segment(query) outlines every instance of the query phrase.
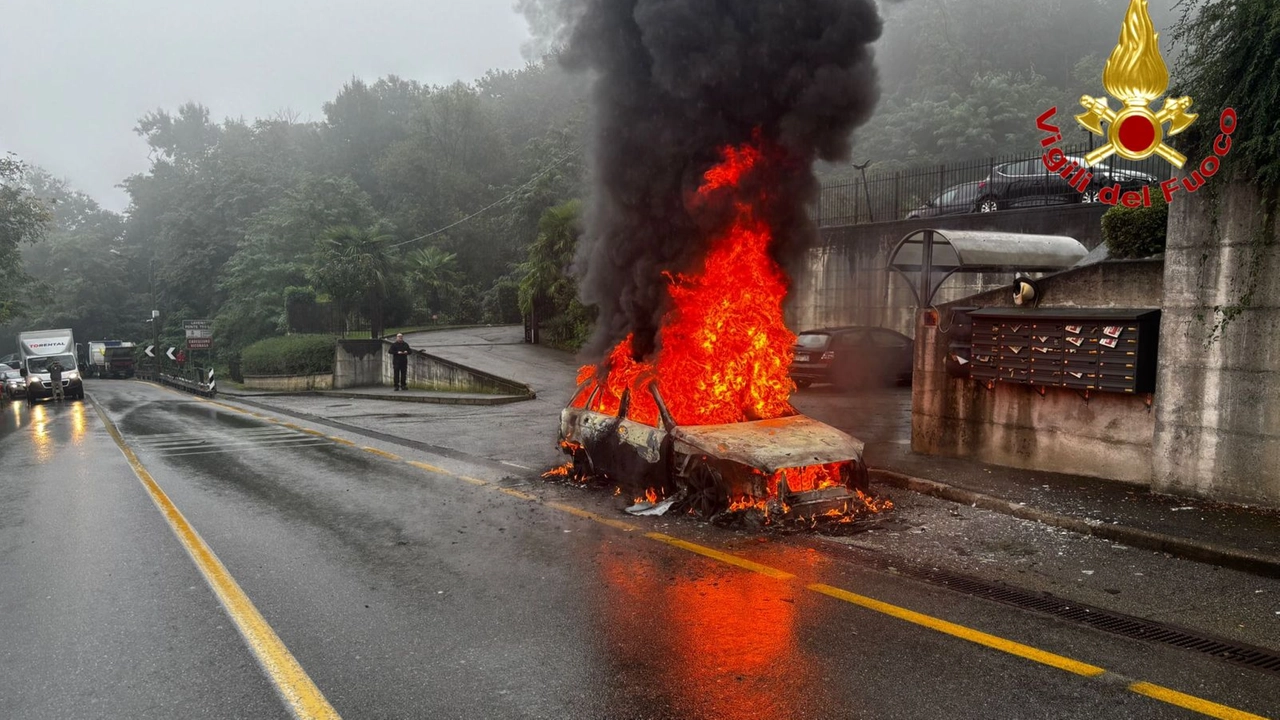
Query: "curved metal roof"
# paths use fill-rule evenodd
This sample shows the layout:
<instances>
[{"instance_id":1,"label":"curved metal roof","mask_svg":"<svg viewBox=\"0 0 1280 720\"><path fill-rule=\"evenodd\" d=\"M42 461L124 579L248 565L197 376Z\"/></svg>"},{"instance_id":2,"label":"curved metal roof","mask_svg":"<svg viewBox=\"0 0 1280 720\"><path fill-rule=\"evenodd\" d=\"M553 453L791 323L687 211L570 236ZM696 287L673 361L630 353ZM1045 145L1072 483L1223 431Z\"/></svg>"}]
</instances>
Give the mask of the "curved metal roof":
<instances>
[{"instance_id":1,"label":"curved metal roof","mask_svg":"<svg viewBox=\"0 0 1280 720\"><path fill-rule=\"evenodd\" d=\"M1070 269L1089 253L1080 242L1070 237L986 231L922 229L908 234L895 247L889 258L888 268L904 276L916 298L918 307L930 306L937 290L946 279L955 273L1050 272Z\"/></svg>"},{"instance_id":2,"label":"curved metal roof","mask_svg":"<svg viewBox=\"0 0 1280 720\"><path fill-rule=\"evenodd\" d=\"M931 235L932 245L928 264L934 271L957 272L994 272L1009 271L1042 272L1069 269L1086 256L1089 252L1078 240L1063 236L981 231L924 229L910 233L901 240L890 257L889 266L900 271L921 271L926 258L926 241Z\"/></svg>"}]
</instances>

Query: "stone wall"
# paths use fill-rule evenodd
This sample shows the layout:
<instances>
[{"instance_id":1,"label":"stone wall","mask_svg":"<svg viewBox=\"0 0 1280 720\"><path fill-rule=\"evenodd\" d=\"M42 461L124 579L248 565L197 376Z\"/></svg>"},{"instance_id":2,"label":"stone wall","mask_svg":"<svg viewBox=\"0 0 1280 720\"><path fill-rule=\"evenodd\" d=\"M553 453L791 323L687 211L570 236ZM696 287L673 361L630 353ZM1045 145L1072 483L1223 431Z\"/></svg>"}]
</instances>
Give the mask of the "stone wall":
<instances>
[{"instance_id":1,"label":"stone wall","mask_svg":"<svg viewBox=\"0 0 1280 720\"><path fill-rule=\"evenodd\" d=\"M1264 233L1260 197L1252 185L1222 183L1218 209L1210 208L1208 192L1179 196L1171 206L1164 283L1166 292L1162 320L1154 455L1155 489L1164 492L1195 495L1220 500L1280 506L1280 245L1278 232Z\"/></svg>"},{"instance_id":2,"label":"stone wall","mask_svg":"<svg viewBox=\"0 0 1280 720\"><path fill-rule=\"evenodd\" d=\"M1090 250L1101 244L1100 219L1108 206L1075 204L1069 205L868 224L822 228L821 243L790 269L794 284L788 298L787 320L794 331L841 325L870 325L886 327L914 336L914 298L902 277L887 270L888 257L898 242L909 233L926 228L961 230L987 230L1073 237ZM947 302L1011 283L1012 274L955 275L942 285L935 302Z\"/></svg>"},{"instance_id":3,"label":"stone wall","mask_svg":"<svg viewBox=\"0 0 1280 720\"><path fill-rule=\"evenodd\" d=\"M1144 485L1152 482L1152 450L1155 419L1145 397L1115 393L1092 393L1087 400L1073 390L1047 387L1043 397L1034 387L997 382L991 390L976 381L951 377L943 366L949 343L947 334L922 324L917 326L916 356L912 403L912 448L915 452L970 459L996 465L1107 478ZM1101 263L1060 273L1040 280L1041 308L1159 308L1162 294L1163 262L1156 260ZM1011 288L1007 287L939 306L940 326L947 329L951 307L958 305L981 307L1013 307Z\"/></svg>"},{"instance_id":4,"label":"stone wall","mask_svg":"<svg viewBox=\"0 0 1280 720\"><path fill-rule=\"evenodd\" d=\"M333 372L313 375L297 376L244 376L243 383L247 388L261 390L285 392L302 392L314 390L328 390L333 388L334 380Z\"/></svg>"},{"instance_id":5,"label":"stone wall","mask_svg":"<svg viewBox=\"0 0 1280 720\"><path fill-rule=\"evenodd\" d=\"M533 391L526 385L485 373L415 349L410 356L406 376L407 385L412 388L437 391L533 396ZM333 389L374 386L392 386L394 377L392 359L388 351L390 342L382 340L344 340L338 342L333 380Z\"/></svg>"},{"instance_id":6,"label":"stone wall","mask_svg":"<svg viewBox=\"0 0 1280 720\"><path fill-rule=\"evenodd\" d=\"M383 340L340 340L337 344L332 388L337 389L390 384L390 374L384 379L383 366L387 353Z\"/></svg>"}]
</instances>

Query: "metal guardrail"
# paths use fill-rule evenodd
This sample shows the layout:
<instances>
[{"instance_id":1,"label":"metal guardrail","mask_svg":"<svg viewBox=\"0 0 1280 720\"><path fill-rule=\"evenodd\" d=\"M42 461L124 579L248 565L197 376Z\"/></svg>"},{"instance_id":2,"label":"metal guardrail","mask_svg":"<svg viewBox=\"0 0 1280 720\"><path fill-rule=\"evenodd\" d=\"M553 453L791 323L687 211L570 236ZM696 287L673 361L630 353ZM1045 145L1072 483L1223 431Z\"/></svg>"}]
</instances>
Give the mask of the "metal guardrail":
<instances>
[{"instance_id":1,"label":"metal guardrail","mask_svg":"<svg viewBox=\"0 0 1280 720\"><path fill-rule=\"evenodd\" d=\"M216 397L217 391L216 380L211 369L197 367L187 370L159 368L144 364L138 367L136 375L138 379L149 381L201 396L211 398Z\"/></svg>"}]
</instances>

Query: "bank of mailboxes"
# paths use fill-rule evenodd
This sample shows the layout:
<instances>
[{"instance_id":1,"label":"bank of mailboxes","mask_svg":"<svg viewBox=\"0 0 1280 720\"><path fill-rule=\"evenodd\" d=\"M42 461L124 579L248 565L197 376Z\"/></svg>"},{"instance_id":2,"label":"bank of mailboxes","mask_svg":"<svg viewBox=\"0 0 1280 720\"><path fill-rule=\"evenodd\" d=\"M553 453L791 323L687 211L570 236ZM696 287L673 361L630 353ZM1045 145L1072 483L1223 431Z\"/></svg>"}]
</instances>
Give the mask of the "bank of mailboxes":
<instances>
[{"instance_id":1,"label":"bank of mailboxes","mask_svg":"<svg viewBox=\"0 0 1280 720\"><path fill-rule=\"evenodd\" d=\"M1122 393L1152 393L1155 386L1160 310L1070 309L1031 309L985 308L968 313L972 320L971 377L978 380Z\"/></svg>"}]
</instances>

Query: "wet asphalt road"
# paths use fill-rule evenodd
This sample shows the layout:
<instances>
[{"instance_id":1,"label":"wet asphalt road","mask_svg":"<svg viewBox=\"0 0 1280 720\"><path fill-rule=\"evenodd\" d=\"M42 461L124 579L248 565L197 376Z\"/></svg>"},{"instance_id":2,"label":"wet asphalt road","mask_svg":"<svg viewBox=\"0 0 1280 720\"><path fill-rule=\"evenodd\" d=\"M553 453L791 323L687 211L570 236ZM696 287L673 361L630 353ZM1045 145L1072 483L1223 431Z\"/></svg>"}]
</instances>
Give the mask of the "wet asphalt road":
<instances>
[{"instance_id":1,"label":"wet asphalt road","mask_svg":"<svg viewBox=\"0 0 1280 720\"><path fill-rule=\"evenodd\" d=\"M631 532L564 511L570 506L618 519L609 498L505 473L490 462L436 457L337 433L353 446L141 383L94 382L89 402L0 409L0 716L18 718L287 718L283 703L95 413L99 402L153 478L197 530L335 709L345 718L1178 718L1202 716L1125 690L1128 677L1145 680L1265 716L1280 708L1280 681L1169 648L1120 639L864 568L801 542L732 533L688 522L640 518ZM1087 679L809 590L819 582L1107 669L1115 675ZM782 570L797 577L777 580L645 535L655 531ZM398 454L400 460L358 448L358 444Z\"/></svg>"}]
</instances>

